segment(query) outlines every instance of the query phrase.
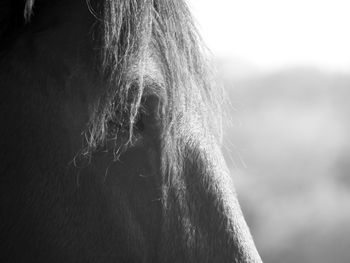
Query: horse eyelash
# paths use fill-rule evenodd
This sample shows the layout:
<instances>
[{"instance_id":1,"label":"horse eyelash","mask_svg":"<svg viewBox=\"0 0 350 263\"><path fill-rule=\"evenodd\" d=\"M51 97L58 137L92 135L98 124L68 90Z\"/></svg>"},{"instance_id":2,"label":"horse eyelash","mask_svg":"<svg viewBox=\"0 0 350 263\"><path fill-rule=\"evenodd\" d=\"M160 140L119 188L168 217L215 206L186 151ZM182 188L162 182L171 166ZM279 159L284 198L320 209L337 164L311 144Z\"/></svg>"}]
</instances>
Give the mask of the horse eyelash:
<instances>
[{"instance_id":1,"label":"horse eyelash","mask_svg":"<svg viewBox=\"0 0 350 263\"><path fill-rule=\"evenodd\" d=\"M115 139L120 136L125 137L123 136L128 136L130 131L130 123L127 121L128 119L121 117L121 119L119 120L109 120L107 123L107 131L108 137L112 139ZM140 109L137 115L133 124L133 132L139 133L143 132L145 128L144 119L145 113L144 109Z\"/></svg>"}]
</instances>

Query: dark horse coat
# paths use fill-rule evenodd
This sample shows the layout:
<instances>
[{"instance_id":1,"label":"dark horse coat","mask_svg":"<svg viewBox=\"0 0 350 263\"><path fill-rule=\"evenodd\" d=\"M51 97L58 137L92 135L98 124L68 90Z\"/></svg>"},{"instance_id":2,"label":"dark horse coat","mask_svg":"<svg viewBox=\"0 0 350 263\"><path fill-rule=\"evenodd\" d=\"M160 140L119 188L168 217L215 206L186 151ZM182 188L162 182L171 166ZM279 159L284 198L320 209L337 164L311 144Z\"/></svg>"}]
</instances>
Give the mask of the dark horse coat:
<instances>
[{"instance_id":1,"label":"dark horse coat","mask_svg":"<svg viewBox=\"0 0 350 263\"><path fill-rule=\"evenodd\" d=\"M220 147L221 108L220 91L213 84L200 41L185 3L181 0L102 0L98 1L70 0L3 0L0 4L0 12L1 164L0 262L261 262L241 212Z\"/></svg>"}]
</instances>

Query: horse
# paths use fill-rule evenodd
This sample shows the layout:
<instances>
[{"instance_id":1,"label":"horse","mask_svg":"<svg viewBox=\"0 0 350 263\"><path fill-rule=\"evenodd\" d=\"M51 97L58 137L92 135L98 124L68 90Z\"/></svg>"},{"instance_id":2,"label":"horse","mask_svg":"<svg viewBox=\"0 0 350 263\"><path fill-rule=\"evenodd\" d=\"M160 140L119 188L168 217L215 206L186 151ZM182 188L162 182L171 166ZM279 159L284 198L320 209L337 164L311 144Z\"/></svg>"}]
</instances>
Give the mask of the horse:
<instances>
[{"instance_id":1,"label":"horse","mask_svg":"<svg viewBox=\"0 0 350 263\"><path fill-rule=\"evenodd\" d=\"M215 84L209 60L186 3L182 0L3 0L0 5L1 171L0 262L235 262L262 262L241 211L229 172L221 152L222 136L223 95Z\"/></svg>"}]
</instances>

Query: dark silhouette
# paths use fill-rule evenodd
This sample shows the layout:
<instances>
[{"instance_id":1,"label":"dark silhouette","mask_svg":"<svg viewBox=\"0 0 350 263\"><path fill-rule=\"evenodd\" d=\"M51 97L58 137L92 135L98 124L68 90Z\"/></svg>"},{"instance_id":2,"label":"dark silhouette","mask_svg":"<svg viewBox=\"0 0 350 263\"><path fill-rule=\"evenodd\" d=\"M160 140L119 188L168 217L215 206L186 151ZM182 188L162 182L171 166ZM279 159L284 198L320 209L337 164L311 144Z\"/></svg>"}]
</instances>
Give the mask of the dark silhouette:
<instances>
[{"instance_id":1,"label":"dark silhouette","mask_svg":"<svg viewBox=\"0 0 350 263\"><path fill-rule=\"evenodd\" d=\"M221 133L220 129L221 103L219 90L213 86L200 41L185 3L180 0L113 0L95 1L69 0L5 0L0 4L1 38L0 46L1 124L1 229L0 262L261 262L243 217L220 149Z\"/></svg>"}]
</instances>

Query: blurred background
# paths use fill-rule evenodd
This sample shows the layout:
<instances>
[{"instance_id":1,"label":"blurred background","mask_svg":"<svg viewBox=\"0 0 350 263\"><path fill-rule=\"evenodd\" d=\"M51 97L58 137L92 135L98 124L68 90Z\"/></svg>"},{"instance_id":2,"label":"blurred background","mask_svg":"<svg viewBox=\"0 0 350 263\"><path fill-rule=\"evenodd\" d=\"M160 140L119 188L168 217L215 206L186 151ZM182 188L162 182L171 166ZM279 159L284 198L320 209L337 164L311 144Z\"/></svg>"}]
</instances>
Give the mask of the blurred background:
<instances>
[{"instance_id":1,"label":"blurred background","mask_svg":"<svg viewBox=\"0 0 350 263\"><path fill-rule=\"evenodd\" d=\"M350 0L189 0L189 5L194 15L204 40L212 53L220 81L224 84L232 106L228 111L232 122L225 129L225 155L233 175L240 202L257 246L264 262L275 263L303 262L308 263L350 263L350 85Z\"/></svg>"}]
</instances>

